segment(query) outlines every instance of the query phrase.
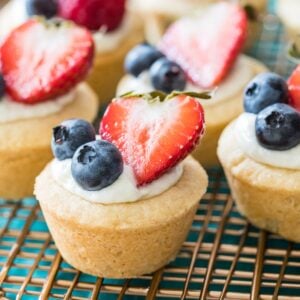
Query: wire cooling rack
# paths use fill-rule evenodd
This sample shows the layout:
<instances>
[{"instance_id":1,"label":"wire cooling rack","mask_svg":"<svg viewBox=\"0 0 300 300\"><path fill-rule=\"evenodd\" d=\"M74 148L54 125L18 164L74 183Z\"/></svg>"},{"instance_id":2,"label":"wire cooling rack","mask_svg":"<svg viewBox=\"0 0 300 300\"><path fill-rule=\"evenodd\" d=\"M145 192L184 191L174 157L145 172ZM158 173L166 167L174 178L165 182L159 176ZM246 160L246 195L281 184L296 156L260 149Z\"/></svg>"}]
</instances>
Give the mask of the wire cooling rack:
<instances>
[{"instance_id":1,"label":"wire cooling rack","mask_svg":"<svg viewBox=\"0 0 300 300\"><path fill-rule=\"evenodd\" d=\"M210 179L208 192L200 202L191 230L175 261L151 275L146 275L136 279L120 280L93 277L79 272L63 261L52 240L37 202L32 197L18 202L11 202L0 200L0 299L152 299L226 299L230 300L257 299L300 299L300 245L285 241L276 236L257 229L248 224L244 218L240 216L236 209L222 171L218 168L209 170ZM251 55L257 57L268 65L270 69L285 75L289 74L294 66L287 61L285 53L287 43L277 18L270 14L266 19L260 42L250 51Z\"/></svg>"}]
</instances>

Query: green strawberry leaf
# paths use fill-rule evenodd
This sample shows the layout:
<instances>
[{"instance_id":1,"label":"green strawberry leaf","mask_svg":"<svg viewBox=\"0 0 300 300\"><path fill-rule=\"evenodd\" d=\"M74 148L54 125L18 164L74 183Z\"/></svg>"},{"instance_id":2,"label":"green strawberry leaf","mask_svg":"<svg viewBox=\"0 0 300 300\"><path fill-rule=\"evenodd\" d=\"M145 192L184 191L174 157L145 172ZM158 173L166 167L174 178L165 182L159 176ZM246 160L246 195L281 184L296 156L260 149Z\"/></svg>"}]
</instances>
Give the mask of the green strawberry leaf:
<instances>
[{"instance_id":1,"label":"green strawberry leaf","mask_svg":"<svg viewBox=\"0 0 300 300\"><path fill-rule=\"evenodd\" d=\"M171 93L169 95L160 91L153 91L149 93L137 93L133 91L129 91L119 96L121 98L143 98L148 101L152 102L157 100L162 101L169 100L177 96L182 95L188 96L199 99L206 100L211 99L211 95L213 93L209 91L197 92L192 92L186 91L188 92L178 91L174 91Z\"/></svg>"}]
</instances>

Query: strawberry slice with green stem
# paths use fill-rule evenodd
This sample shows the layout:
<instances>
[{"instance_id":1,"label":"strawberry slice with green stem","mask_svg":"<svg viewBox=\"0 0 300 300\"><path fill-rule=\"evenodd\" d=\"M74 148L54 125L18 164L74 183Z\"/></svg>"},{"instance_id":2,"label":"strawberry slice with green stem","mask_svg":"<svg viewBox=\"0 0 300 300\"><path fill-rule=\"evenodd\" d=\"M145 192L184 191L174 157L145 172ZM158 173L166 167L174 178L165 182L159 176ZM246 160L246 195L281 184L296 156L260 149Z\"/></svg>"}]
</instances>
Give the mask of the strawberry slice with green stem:
<instances>
[{"instance_id":1,"label":"strawberry slice with green stem","mask_svg":"<svg viewBox=\"0 0 300 300\"><path fill-rule=\"evenodd\" d=\"M85 77L92 64L94 49L93 39L91 33L86 29L76 26L72 23L68 22L47 21L42 19L31 19L13 31L11 33L4 42L0 50L0 54L2 66L2 72L6 85L7 93L11 96L13 100L27 104L32 104L45 101L63 94L67 92Z\"/></svg>"},{"instance_id":2,"label":"strawberry slice with green stem","mask_svg":"<svg viewBox=\"0 0 300 300\"><path fill-rule=\"evenodd\" d=\"M203 109L200 103L195 97L184 94L175 94L170 96L163 100L150 94L142 95L121 97L114 100L108 107L100 125L100 134L102 139L109 141L116 145L121 152L125 163L131 166L134 172L138 186L149 183L158 178L186 157L195 147L204 131L204 114Z\"/></svg>"},{"instance_id":3,"label":"strawberry slice with green stem","mask_svg":"<svg viewBox=\"0 0 300 300\"><path fill-rule=\"evenodd\" d=\"M184 70L192 82L203 88L210 88L221 82L230 70L241 50L245 42L247 29L247 17L243 8L237 4L226 2L221 2L211 6L200 16L192 18L184 18L172 24L163 37L159 45L160 50L168 57L180 65Z\"/></svg>"}]
</instances>

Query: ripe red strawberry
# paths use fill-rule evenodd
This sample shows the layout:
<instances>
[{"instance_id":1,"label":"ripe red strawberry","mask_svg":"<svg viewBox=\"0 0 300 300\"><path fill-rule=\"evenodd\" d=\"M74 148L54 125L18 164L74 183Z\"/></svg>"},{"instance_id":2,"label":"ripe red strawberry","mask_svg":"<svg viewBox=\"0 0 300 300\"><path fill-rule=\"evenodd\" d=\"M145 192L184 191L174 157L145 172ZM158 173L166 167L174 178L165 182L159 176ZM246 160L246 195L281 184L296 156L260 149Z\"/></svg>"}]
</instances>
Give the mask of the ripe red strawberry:
<instances>
[{"instance_id":1,"label":"ripe red strawberry","mask_svg":"<svg viewBox=\"0 0 300 300\"><path fill-rule=\"evenodd\" d=\"M300 64L294 71L288 80L288 84L290 96L291 105L297 109L299 112L300 110Z\"/></svg>"},{"instance_id":2,"label":"ripe red strawberry","mask_svg":"<svg viewBox=\"0 0 300 300\"><path fill-rule=\"evenodd\" d=\"M151 182L161 176L171 168L178 162L186 157L194 148L204 130L204 113L201 104L194 98L184 95L179 95L167 100L161 101L157 100L153 101L142 97L124 98L116 98L108 107L100 125L100 134L103 139L111 142L116 145L121 152L125 163L131 166L134 171L138 186Z\"/></svg>"},{"instance_id":3,"label":"ripe red strawberry","mask_svg":"<svg viewBox=\"0 0 300 300\"><path fill-rule=\"evenodd\" d=\"M4 42L0 50L0 54L2 65L2 72L6 85L7 93L16 101L29 104L45 101L60 95L68 91L85 76L91 66L94 50L94 46L92 37L88 30L72 25L74 24L64 22L60 24L32 19L22 25L13 31Z\"/></svg>"},{"instance_id":4,"label":"ripe red strawberry","mask_svg":"<svg viewBox=\"0 0 300 300\"><path fill-rule=\"evenodd\" d=\"M117 28L120 24L123 18L125 11L125 0L58 0L59 8L59 15L63 18L71 20L78 24L86 27L91 30L97 30L102 27L107 31L111 31Z\"/></svg>"},{"instance_id":5,"label":"ripe red strawberry","mask_svg":"<svg viewBox=\"0 0 300 300\"><path fill-rule=\"evenodd\" d=\"M209 88L214 86L220 82L226 75L230 69L243 46L245 40L247 27L247 17L244 10L237 4L226 2L222 2L211 6L201 17L193 19L182 19L176 22L167 30L160 43L159 47L168 57L176 62L182 67L193 82L203 88Z\"/></svg>"}]
</instances>

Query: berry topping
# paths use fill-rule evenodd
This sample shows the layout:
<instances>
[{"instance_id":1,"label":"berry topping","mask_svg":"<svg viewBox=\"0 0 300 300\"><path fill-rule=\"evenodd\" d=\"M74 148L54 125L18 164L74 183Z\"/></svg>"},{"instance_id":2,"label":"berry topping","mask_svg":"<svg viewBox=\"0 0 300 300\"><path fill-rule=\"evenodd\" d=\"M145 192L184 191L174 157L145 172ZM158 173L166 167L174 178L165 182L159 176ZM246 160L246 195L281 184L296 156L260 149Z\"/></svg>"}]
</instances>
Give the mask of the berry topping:
<instances>
[{"instance_id":1,"label":"berry topping","mask_svg":"<svg viewBox=\"0 0 300 300\"><path fill-rule=\"evenodd\" d=\"M72 120L67 120L63 122L59 125L53 128L53 135L51 144L53 153L55 157L59 160L64 160L70 158L72 158L75 152L80 146L84 144L95 140L95 132L94 128L91 124L84 120L78 119L70 119Z\"/></svg>"},{"instance_id":2,"label":"berry topping","mask_svg":"<svg viewBox=\"0 0 300 300\"><path fill-rule=\"evenodd\" d=\"M1 73L0 74L0 98L4 96L5 92L5 82L3 77Z\"/></svg>"},{"instance_id":3,"label":"berry topping","mask_svg":"<svg viewBox=\"0 0 300 300\"><path fill-rule=\"evenodd\" d=\"M75 26L69 22L56 22L32 19L12 31L2 45L0 52L3 76L6 83L6 92L16 101L31 104L45 101L58 96L67 92L75 85L84 78L92 64L94 46L92 37L88 30Z\"/></svg>"},{"instance_id":4,"label":"berry topping","mask_svg":"<svg viewBox=\"0 0 300 300\"><path fill-rule=\"evenodd\" d=\"M245 90L244 95L244 108L246 112L257 114L266 107L276 103L289 103L289 98L288 87L285 79L278 75L274 73L263 73L256 76L248 85Z\"/></svg>"},{"instance_id":5,"label":"berry topping","mask_svg":"<svg viewBox=\"0 0 300 300\"><path fill-rule=\"evenodd\" d=\"M106 141L101 141L97 140L83 145L76 151L72 160L71 170L73 178L84 190L93 191L100 190L110 185L116 181L123 171L123 162L121 154L117 148L112 144Z\"/></svg>"},{"instance_id":6,"label":"berry topping","mask_svg":"<svg viewBox=\"0 0 300 300\"><path fill-rule=\"evenodd\" d=\"M186 85L186 77L184 72L180 66L176 63L171 61L164 57L158 60L151 66L150 71L150 75L152 84L155 89L162 91L166 93L170 93L175 90L180 91L184 90Z\"/></svg>"},{"instance_id":7,"label":"berry topping","mask_svg":"<svg viewBox=\"0 0 300 300\"><path fill-rule=\"evenodd\" d=\"M278 103L267 107L258 113L256 120L255 126L256 134L258 141L262 146L268 149L281 151L290 149L296 146L300 143L300 113L288 105L280 103Z\"/></svg>"},{"instance_id":8,"label":"berry topping","mask_svg":"<svg viewBox=\"0 0 300 300\"><path fill-rule=\"evenodd\" d=\"M91 30L98 30L102 28L108 31L111 31L119 27L120 23L122 22L125 11L125 0L58 0L59 6L59 16L65 19L68 19Z\"/></svg>"},{"instance_id":9,"label":"berry topping","mask_svg":"<svg viewBox=\"0 0 300 300\"><path fill-rule=\"evenodd\" d=\"M300 64L294 71L290 77L288 81L288 85L290 96L291 105L297 109L299 112L300 110Z\"/></svg>"},{"instance_id":10,"label":"berry topping","mask_svg":"<svg viewBox=\"0 0 300 300\"><path fill-rule=\"evenodd\" d=\"M137 182L138 186L151 182L162 175L184 158L193 150L204 131L204 114L203 109L199 101L194 97L183 94L175 93L168 96L158 92L144 95L128 95L115 99L108 107L100 125L100 134L103 139L111 142L118 147L126 164L132 166ZM207 94L201 96L207 98Z\"/></svg>"},{"instance_id":11,"label":"berry topping","mask_svg":"<svg viewBox=\"0 0 300 300\"><path fill-rule=\"evenodd\" d=\"M237 4L223 2L210 6L202 17L193 19L184 18L176 22L167 30L160 43L160 48L164 54L181 66L195 84L203 88L208 88L218 84L227 74L243 46L245 40L247 27L247 19L244 9Z\"/></svg>"},{"instance_id":12,"label":"berry topping","mask_svg":"<svg viewBox=\"0 0 300 300\"><path fill-rule=\"evenodd\" d=\"M125 61L125 70L129 73L136 77L142 73L144 71L150 68L150 67L155 61L163 56L163 54L158 50L154 47L146 43L144 43L134 47L127 55Z\"/></svg>"},{"instance_id":13,"label":"berry topping","mask_svg":"<svg viewBox=\"0 0 300 300\"><path fill-rule=\"evenodd\" d=\"M58 9L57 2L56 0L26 0L26 6L27 14L30 16L37 15L41 15L48 19L54 17L57 13Z\"/></svg>"}]
</instances>

